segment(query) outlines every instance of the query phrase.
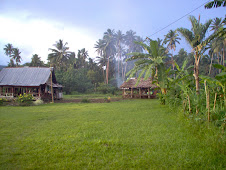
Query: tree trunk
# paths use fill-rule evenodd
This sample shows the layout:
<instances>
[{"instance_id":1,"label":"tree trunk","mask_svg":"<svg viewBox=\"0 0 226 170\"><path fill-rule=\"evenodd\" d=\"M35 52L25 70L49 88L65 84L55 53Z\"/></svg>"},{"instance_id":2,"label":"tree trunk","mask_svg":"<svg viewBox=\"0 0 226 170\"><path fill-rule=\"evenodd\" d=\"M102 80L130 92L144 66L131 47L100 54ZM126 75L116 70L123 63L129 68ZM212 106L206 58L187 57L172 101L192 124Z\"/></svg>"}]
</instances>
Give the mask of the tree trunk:
<instances>
[{"instance_id":1,"label":"tree trunk","mask_svg":"<svg viewBox=\"0 0 226 170\"><path fill-rule=\"evenodd\" d=\"M110 56L109 55L108 59L106 71L106 84L108 84L109 72L109 60Z\"/></svg>"},{"instance_id":2,"label":"tree trunk","mask_svg":"<svg viewBox=\"0 0 226 170\"><path fill-rule=\"evenodd\" d=\"M214 53L212 53L211 61L209 70L209 74L207 75L210 75L212 66L213 57Z\"/></svg>"},{"instance_id":3,"label":"tree trunk","mask_svg":"<svg viewBox=\"0 0 226 170\"><path fill-rule=\"evenodd\" d=\"M195 79L196 85L196 94L199 95L199 63L198 56L198 52L195 52L195 59L194 70L194 74L193 75Z\"/></svg>"}]
</instances>

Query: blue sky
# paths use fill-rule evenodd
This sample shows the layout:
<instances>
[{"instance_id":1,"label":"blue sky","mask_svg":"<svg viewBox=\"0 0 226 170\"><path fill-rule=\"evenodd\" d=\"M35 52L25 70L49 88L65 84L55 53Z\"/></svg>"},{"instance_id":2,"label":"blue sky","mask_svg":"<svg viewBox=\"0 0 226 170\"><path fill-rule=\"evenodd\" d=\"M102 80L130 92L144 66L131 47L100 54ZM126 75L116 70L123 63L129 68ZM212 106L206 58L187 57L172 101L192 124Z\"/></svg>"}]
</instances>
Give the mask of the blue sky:
<instances>
[{"instance_id":1,"label":"blue sky","mask_svg":"<svg viewBox=\"0 0 226 170\"><path fill-rule=\"evenodd\" d=\"M22 58L22 63L29 62L33 54L37 53L45 62L49 52L48 50L57 40L62 39L67 42L70 50L77 53L78 49L85 48L88 50L90 57L96 57L95 49L93 48L96 41L103 36L103 33L109 28L125 32L131 29L136 32L140 36L144 38L151 35L157 31L193 10L208 1L206 0L173 0L169 1L165 0L162 1L150 0L67 0L61 1L55 0L0 0L0 65L5 65L9 62L9 58L4 53L3 48L7 43L11 43L20 49ZM202 7L190 14L196 17L201 16L201 22L218 17L225 17L225 8L210 9L208 10ZM180 27L191 28L187 15L186 17L151 37L153 39L159 38L163 39L170 29L175 29ZM183 39L176 49L184 48L190 53L189 47Z\"/></svg>"}]
</instances>

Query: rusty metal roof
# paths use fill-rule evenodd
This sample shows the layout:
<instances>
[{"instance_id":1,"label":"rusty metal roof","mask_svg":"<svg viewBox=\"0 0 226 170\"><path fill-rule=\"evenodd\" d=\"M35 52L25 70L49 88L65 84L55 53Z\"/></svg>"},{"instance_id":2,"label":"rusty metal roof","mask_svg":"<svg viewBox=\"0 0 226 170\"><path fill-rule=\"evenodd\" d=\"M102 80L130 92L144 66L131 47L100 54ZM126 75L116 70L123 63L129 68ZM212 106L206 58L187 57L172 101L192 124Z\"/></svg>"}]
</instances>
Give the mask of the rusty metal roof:
<instances>
[{"instance_id":1,"label":"rusty metal roof","mask_svg":"<svg viewBox=\"0 0 226 170\"><path fill-rule=\"evenodd\" d=\"M0 73L0 85L20 86L39 86L42 84L46 84L49 79L51 73L50 68L40 67L17 67L13 68L3 68ZM53 73L54 78L52 79L55 79L55 75ZM53 82L56 83L56 81Z\"/></svg>"},{"instance_id":2,"label":"rusty metal roof","mask_svg":"<svg viewBox=\"0 0 226 170\"><path fill-rule=\"evenodd\" d=\"M146 80L145 81L142 77L140 80L137 86L135 86L137 82L137 78L132 78L126 82L123 83L120 87L121 89L126 88L156 88L158 87L154 84L152 84L151 78L149 78Z\"/></svg>"}]
</instances>

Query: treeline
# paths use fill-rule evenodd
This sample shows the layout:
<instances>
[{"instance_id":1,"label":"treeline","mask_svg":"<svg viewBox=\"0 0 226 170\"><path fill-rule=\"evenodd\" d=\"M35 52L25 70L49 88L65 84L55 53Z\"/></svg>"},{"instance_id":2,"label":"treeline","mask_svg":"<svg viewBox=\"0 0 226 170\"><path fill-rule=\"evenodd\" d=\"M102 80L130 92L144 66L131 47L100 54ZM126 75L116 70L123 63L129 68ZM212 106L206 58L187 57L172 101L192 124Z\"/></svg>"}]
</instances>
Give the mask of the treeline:
<instances>
[{"instance_id":1,"label":"treeline","mask_svg":"<svg viewBox=\"0 0 226 170\"><path fill-rule=\"evenodd\" d=\"M189 16L189 20L191 24L191 29L183 28L179 28L175 30L170 30L166 36L164 41L148 39L146 42L135 42L144 48L147 51L143 53L129 53L133 56L127 60L136 60L134 68L129 73L130 77L133 77L137 72L139 73L138 80L142 77L148 78L151 75L153 83L157 84L159 91L158 96L162 104L166 104L176 108L182 108L184 112L188 117L200 122L209 121L214 121L218 126L222 125L225 129L226 113L226 69L225 64L226 28L225 29L226 19L217 18L201 23L200 16L197 20L194 16ZM192 52L188 54L184 49L180 49L179 53L173 56L172 54L180 40L179 35L184 38L190 46ZM208 37L207 34L208 29L212 33Z\"/></svg>"}]
</instances>

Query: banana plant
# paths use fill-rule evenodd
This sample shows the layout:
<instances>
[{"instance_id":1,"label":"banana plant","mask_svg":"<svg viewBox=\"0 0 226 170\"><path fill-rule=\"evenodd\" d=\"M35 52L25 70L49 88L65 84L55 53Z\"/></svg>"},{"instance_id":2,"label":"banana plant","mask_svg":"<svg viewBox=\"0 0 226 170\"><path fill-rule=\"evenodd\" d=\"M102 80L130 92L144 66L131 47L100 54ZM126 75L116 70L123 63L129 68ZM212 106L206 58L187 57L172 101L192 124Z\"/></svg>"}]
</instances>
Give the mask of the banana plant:
<instances>
[{"instance_id":1,"label":"banana plant","mask_svg":"<svg viewBox=\"0 0 226 170\"><path fill-rule=\"evenodd\" d=\"M208 76L201 76L202 79L207 81L208 83L216 85L221 87L223 92L224 104L224 108L226 108L226 66L218 64L217 64L212 65L216 68L217 68L222 70L222 72L216 75L215 78L212 78ZM226 61L225 62L226 64Z\"/></svg>"},{"instance_id":2,"label":"banana plant","mask_svg":"<svg viewBox=\"0 0 226 170\"><path fill-rule=\"evenodd\" d=\"M127 61L136 60L134 68L127 73L127 77L129 74L129 78L133 77L135 74L135 73L140 71L140 73L138 78L137 85L139 82L141 77L144 76L144 79L146 79L151 76L152 78L152 80L158 76L158 70L161 64L163 64L163 59L165 58L166 54L166 49L161 45L157 41L149 39L149 44L146 44L142 42L135 42L135 43L140 45L148 52L146 53L137 53L137 52L126 54L132 56L131 58L127 59Z\"/></svg>"}]
</instances>

